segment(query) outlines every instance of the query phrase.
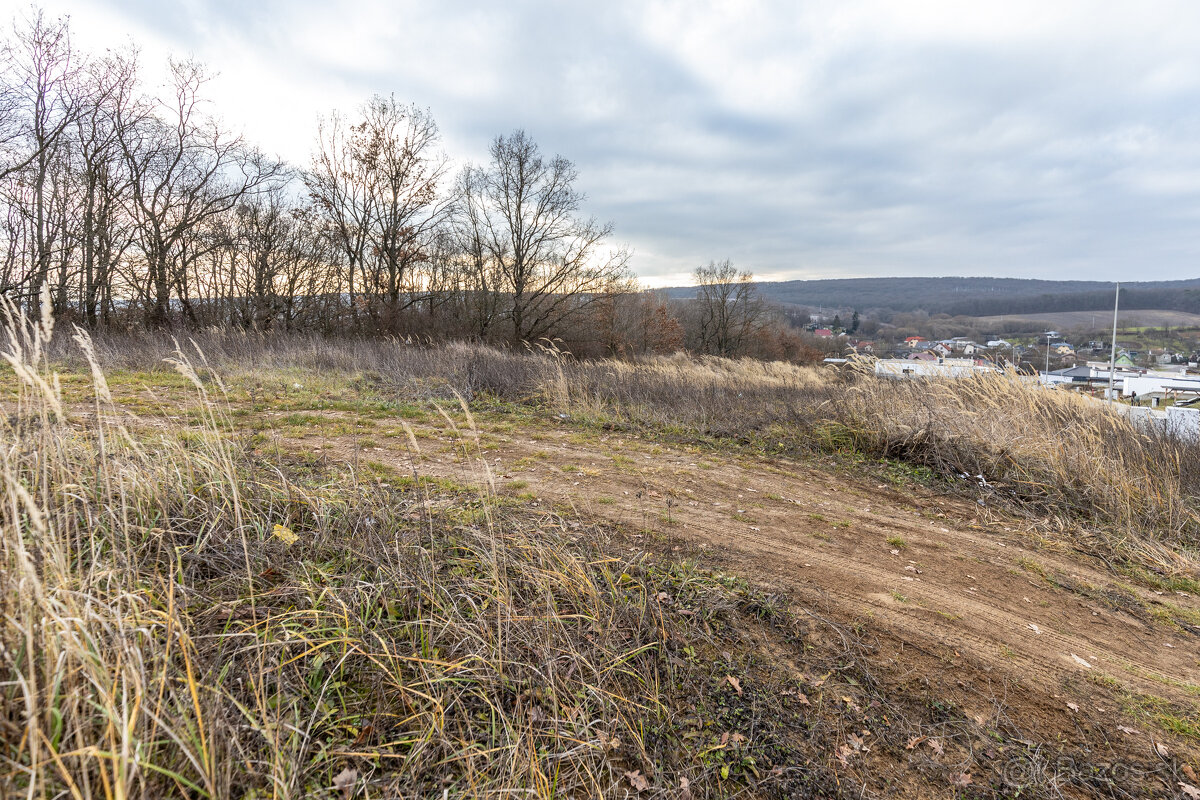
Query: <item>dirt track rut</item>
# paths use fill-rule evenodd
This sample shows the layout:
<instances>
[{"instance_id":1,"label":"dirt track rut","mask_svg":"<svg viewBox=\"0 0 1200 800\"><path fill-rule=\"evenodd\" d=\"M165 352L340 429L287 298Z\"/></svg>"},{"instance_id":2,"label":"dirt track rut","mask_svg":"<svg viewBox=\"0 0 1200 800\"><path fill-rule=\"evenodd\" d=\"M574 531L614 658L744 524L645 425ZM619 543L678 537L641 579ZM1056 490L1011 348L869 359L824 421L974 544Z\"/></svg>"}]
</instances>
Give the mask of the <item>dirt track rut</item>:
<instances>
[{"instance_id":1,"label":"dirt track rut","mask_svg":"<svg viewBox=\"0 0 1200 800\"><path fill-rule=\"evenodd\" d=\"M1021 685L1057 700L1079 679L1108 677L1129 690L1187 700L1182 684L1200 684L1200 637L1150 618L1134 603L1128 608L1051 584L1040 573L1059 576L1080 587L1110 587L1114 578L1071 554L1031 548L1012 520L965 500L950 499L919 488L898 491L873 479L777 459L724 458L612 435L595 438L575 435L565 426L559 430L516 431L507 436L489 436L474 456L454 455L455 435L425 429L419 471L466 482L492 482L499 491L534 493L542 505L569 503L587 514L620 524L662 547L697 548L705 558L766 587L787 592L798 603L848 621L864 621L909 646L938 655L950 670L969 667L994 677L995 685ZM1197 598L1135 589L1143 604L1166 601L1196 609ZM375 447L367 457L407 468L407 452ZM326 442L326 453L344 456L345 442Z\"/></svg>"}]
</instances>

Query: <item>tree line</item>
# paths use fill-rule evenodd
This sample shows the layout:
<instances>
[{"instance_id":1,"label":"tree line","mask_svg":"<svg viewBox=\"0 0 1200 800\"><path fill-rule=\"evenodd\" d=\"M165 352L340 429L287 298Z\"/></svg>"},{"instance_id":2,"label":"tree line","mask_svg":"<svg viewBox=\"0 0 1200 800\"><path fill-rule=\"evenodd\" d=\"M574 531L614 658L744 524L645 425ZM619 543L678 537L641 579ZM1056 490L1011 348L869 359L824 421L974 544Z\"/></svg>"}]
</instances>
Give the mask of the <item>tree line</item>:
<instances>
[{"instance_id":1,"label":"tree line","mask_svg":"<svg viewBox=\"0 0 1200 800\"><path fill-rule=\"evenodd\" d=\"M613 241L614 227L586 214L575 163L562 156L546 154L524 130L494 138L486 163L457 166L444 151L438 126L429 110L388 96L373 96L353 114L331 113L317 125L311 164L284 164L224 125L203 94L211 73L193 60L171 60L165 90L145 91L136 50L110 50L100 57L79 52L71 43L69 22L36 12L15 24L0 53L0 296L20 307L35 309L46 291L57 315L94 328L234 326L257 331L318 331L330 334L472 339L513 345L551 339L590 353L629 354L687 349L714 354L801 358L815 355L784 318L759 298L751 275L724 262L697 268L698 296L680 301L640 289L630 270L631 252Z\"/></svg>"}]
</instances>

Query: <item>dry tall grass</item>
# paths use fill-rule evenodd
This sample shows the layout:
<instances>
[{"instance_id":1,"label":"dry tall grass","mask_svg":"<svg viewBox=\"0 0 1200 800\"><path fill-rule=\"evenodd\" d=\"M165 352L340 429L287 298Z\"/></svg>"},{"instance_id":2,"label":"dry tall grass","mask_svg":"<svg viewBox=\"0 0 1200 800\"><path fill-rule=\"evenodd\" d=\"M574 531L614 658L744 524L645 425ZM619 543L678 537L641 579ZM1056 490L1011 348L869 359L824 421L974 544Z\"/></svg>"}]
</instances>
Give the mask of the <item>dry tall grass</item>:
<instances>
[{"instance_id":1,"label":"dry tall grass","mask_svg":"<svg viewBox=\"0 0 1200 800\"><path fill-rule=\"evenodd\" d=\"M0 439L0 795L32 798L456 796L625 796L643 780L658 794L792 796L824 796L866 788L833 764L831 753L863 724L853 702L799 708L768 681L729 688L730 662L759 647L741 634L761 616L789 618L745 589L688 567L609 557L581 521L530 513L489 495L421 480L361 481L348 469L259 457L239 445L223 413L217 373L301 368L361 377L363 391L520 403L593 423L778 452L839 450L924 464L1014 507L1059 512L1073 531L1094 530L1095 548L1173 570L1188 570L1196 539L1194 450L1144 433L1083 400L997 377L941 384L895 383L760 362L663 358L632 363L575 361L549 350L518 354L465 345L438 347L207 334L190 357L168 339L146 336L135 341L54 335L52 319L26 320L9 308L4 379L15 385ZM112 404L101 364L178 371L191 382L205 424L146 432ZM876 692L860 704L882 709L878 751L904 758L904 742L943 713L916 697L889 698ZM856 649L820 656L791 622L779 621L780 636L814 674L850 671L835 693L839 698L875 685ZM89 371L94 402L88 414L64 406L53 366L65 362ZM722 736L744 722L752 735L730 750Z\"/></svg>"},{"instance_id":2,"label":"dry tall grass","mask_svg":"<svg viewBox=\"0 0 1200 800\"><path fill-rule=\"evenodd\" d=\"M992 502L1035 516L1075 538L1081 547L1102 556L1134 561L1159 572L1196 574L1200 550L1200 445L1141 429L1095 400L1060 390L1048 390L1007 373L949 381L899 381L873 378L866 370L836 371L778 363L679 356L624 360L579 361L545 347L517 353L461 343L429 348L395 341L331 341L300 337L269 337L231 332L208 332L199 338L204 351L225 369L301 368L370 376L404 396L493 396L508 401L539 403L593 421L646 427L668 435L732 440L774 453L840 451L897 460L925 467ZM144 367L169 355L170 341L143 333L133 346L122 336L103 343L104 356L115 364Z\"/></svg>"},{"instance_id":3,"label":"dry tall grass","mask_svg":"<svg viewBox=\"0 0 1200 800\"><path fill-rule=\"evenodd\" d=\"M587 541L587 529L553 517L521 517L487 495L436 496L420 479L403 486L361 483L341 471L299 478L277 463L255 461L231 440L217 399L183 351L167 351L174 368L191 380L208 421L200 432L169 431L153 435L133 431L113 405L90 338L77 331L74 355L90 365L96 400L90 417L68 421L47 352L53 321L24 319L9 307L6 361L19 388L0 438L0 795L29 797L117 798L202 797L496 796L513 790L539 797L623 795L627 771L679 770L661 779L692 775L697 797L721 793L674 754L669 699L703 684L680 649L703 641L739 601L717 583L686 571L601 556ZM692 616L664 613L664 593L699 610Z\"/></svg>"}]
</instances>

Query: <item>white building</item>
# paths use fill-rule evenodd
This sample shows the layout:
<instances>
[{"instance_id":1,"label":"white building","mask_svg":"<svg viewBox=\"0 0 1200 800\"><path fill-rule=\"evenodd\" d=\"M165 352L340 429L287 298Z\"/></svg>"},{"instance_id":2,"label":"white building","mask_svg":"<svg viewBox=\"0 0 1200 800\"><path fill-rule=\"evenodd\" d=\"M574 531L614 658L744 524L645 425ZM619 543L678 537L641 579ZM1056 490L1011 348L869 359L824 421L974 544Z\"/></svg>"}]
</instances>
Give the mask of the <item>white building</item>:
<instances>
[{"instance_id":1,"label":"white building","mask_svg":"<svg viewBox=\"0 0 1200 800\"><path fill-rule=\"evenodd\" d=\"M958 358L942 358L935 361L925 361L913 359L883 359L875 361L875 374L880 377L899 378L961 378L980 373L997 372L996 368L989 364L981 364L972 359Z\"/></svg>"}]
</instances>

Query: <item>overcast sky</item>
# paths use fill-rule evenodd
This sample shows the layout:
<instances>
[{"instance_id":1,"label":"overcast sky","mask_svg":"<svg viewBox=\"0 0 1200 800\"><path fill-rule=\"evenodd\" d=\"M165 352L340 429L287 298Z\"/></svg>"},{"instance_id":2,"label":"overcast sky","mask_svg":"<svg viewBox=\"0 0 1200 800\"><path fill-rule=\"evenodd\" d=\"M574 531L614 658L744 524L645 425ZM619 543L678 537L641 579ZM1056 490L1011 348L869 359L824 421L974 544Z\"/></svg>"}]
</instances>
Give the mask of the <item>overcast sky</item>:
<instances>
[{"instance_id":1,"label":"overcast sky","mask_svg":"<svg viewBox=\"0 0 1200 800\"><path fill-rule=\"evenodd\" d=\"M924 1L742 2L418 2L278 0L45 0L46 12L71 15L76 42L90 51L136 41L152 80L169 54L192 55L219 73L209 92L226 122L295 164L307 163L318 117L334 109L351 110L375 92L431 108L454 159L482 161L492 137L523 127L547 150L575 160L591 214L615 224L617 238L635 249L634 269L650 284L680 283L699 264L726 257L766 278L794 278L953 274L1094 279L1200 277L1200 2ZM28 12L29 3L0 0L6 17Z\"/></svg>"}]
</instances>

